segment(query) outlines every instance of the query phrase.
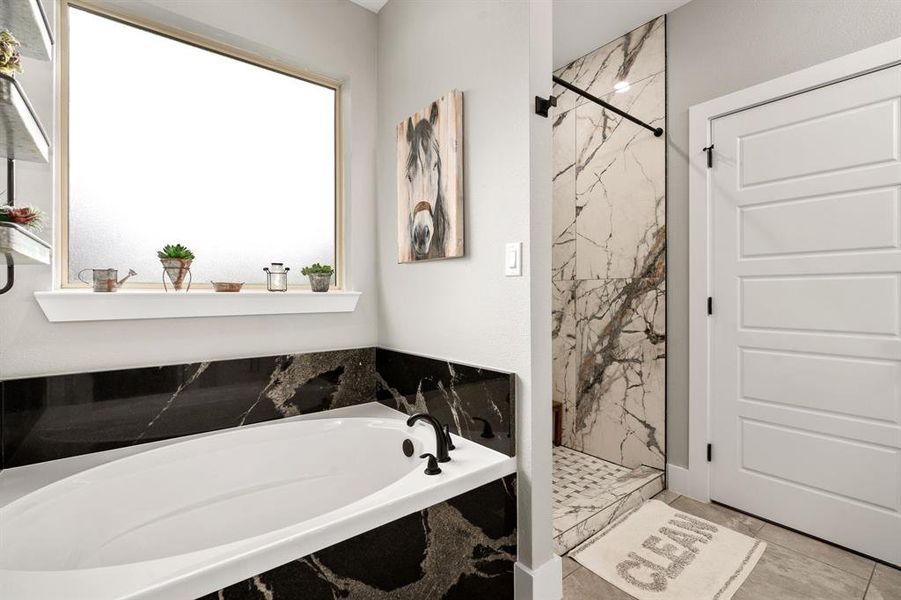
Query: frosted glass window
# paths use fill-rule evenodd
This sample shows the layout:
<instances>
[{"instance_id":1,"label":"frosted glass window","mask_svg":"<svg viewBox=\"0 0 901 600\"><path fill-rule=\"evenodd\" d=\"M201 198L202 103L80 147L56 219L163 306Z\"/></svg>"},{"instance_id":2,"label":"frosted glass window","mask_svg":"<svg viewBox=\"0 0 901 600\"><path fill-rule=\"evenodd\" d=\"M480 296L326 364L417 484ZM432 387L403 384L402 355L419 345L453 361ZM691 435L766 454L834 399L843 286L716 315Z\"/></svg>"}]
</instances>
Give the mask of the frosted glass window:
<instances>
[{"instance_id":1,"label":"frosted glass window","mask_svg":"<svg viewBox=\"0 0 901 600\"><path fill-rule=\"evenodd\" d=\"M264 284L263 266L279 261L292 268L288 282L303 285L300 267L316 262L335 265L335 146L336 90L73 8L69 10L68 131L68 278L74 284L81 268L118 268L122 277L131 268L139 273L132 281L162 284L162 269L155 252L167 243L182 243L196 254L192 270L194 284L215 280Z\"/></svg>"}]
</instances>

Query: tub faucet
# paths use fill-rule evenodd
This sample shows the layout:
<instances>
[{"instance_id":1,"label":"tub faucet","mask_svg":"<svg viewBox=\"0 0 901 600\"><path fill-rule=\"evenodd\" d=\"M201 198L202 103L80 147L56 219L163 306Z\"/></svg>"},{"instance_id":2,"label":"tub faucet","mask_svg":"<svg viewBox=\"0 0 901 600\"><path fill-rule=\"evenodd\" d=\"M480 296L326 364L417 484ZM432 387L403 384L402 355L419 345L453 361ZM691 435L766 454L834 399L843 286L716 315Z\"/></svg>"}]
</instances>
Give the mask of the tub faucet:
<instances>
[{"instance_id":1,"label":"tub faucet","mask_svg":"<svg viewBox=\"0 0 901 600\"><path fill-rule=\"evenodd\" d=\"M436 458L439 463L449 462L451 460L448 451L448 447L447 440L443 426L435 417L426 413L416 413L407 420L407 426L412 426L420 420L427 421L434 429L436 436Z\"/></svg>"}]
</instances>

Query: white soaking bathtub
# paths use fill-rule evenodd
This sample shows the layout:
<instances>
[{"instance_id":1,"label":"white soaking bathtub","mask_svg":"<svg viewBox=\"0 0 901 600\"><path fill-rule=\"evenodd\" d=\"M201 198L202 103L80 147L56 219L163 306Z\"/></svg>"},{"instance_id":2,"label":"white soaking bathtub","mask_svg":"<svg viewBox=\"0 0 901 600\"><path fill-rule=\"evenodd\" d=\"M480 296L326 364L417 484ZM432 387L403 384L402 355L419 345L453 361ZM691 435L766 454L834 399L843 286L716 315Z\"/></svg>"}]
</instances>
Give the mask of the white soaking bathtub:
<instances>
[{"instance_id":1,"label":"white soaking bathtub","mask_svg":"<svg viewBox=\"0 0 901 600\"><path fill-rule=\"evenodd\" d=\"M435 431L425 422L407 428L405 415L374 403L340 410L6 470L0 473L0 597L6 600L192 599L324 548L514 472L515 459L455 436L451 462L441 464L442 474L427 476L422 452L435 452ZM416 452L408 459L401 450L404 439L412 440Z\"/></svg>"}]
</instances>

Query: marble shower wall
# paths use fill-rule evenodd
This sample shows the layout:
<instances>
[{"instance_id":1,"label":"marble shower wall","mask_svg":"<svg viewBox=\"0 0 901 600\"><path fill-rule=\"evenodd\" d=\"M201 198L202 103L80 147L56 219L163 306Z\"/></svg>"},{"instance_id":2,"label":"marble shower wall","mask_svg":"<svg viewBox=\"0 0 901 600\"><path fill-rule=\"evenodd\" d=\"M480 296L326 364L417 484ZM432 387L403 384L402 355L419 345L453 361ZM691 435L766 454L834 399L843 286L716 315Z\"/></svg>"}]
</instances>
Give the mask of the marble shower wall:
<instances>
[{"instance_id":1,"label":"marble shower wall","mask_svg":"<svg viewBox=\"0 0 901 600\"><path fill-rule=\"evenodd\" d=\"M665 140L563 88L554 87L559 102L553 117L554 170L553 193L553 325L554 396L564 407L563 445L630 468L645 465L663 469L665 462L665 363L666 333L665 310ZM665 128L665 17L660 17L554 72L559 76L651 124ZM614 83L628 81L629 89L614 93Z\"/></svg>"}]
</instances>

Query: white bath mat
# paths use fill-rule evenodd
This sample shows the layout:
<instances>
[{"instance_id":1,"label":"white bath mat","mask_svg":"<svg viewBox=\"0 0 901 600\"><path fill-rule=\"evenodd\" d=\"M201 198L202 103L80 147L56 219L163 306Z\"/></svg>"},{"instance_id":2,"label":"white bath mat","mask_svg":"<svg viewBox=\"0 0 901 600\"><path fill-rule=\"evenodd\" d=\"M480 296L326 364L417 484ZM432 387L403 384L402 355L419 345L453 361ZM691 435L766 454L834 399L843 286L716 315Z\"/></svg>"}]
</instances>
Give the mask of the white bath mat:
<instances>
[{"instance_id":1,"label":"white bath mat","mask_svg":"<svg viewBox=\"0 0 901 600\"><path fill-rule=\"evenodd\" d=\"M754 567L765 549L765 543L703 519L680 512L657 500L650 500L635 510L626 514L604 531L586 541L569 554L573 559L638 600L729 600Z\"/></svg>"}]
</instances>

